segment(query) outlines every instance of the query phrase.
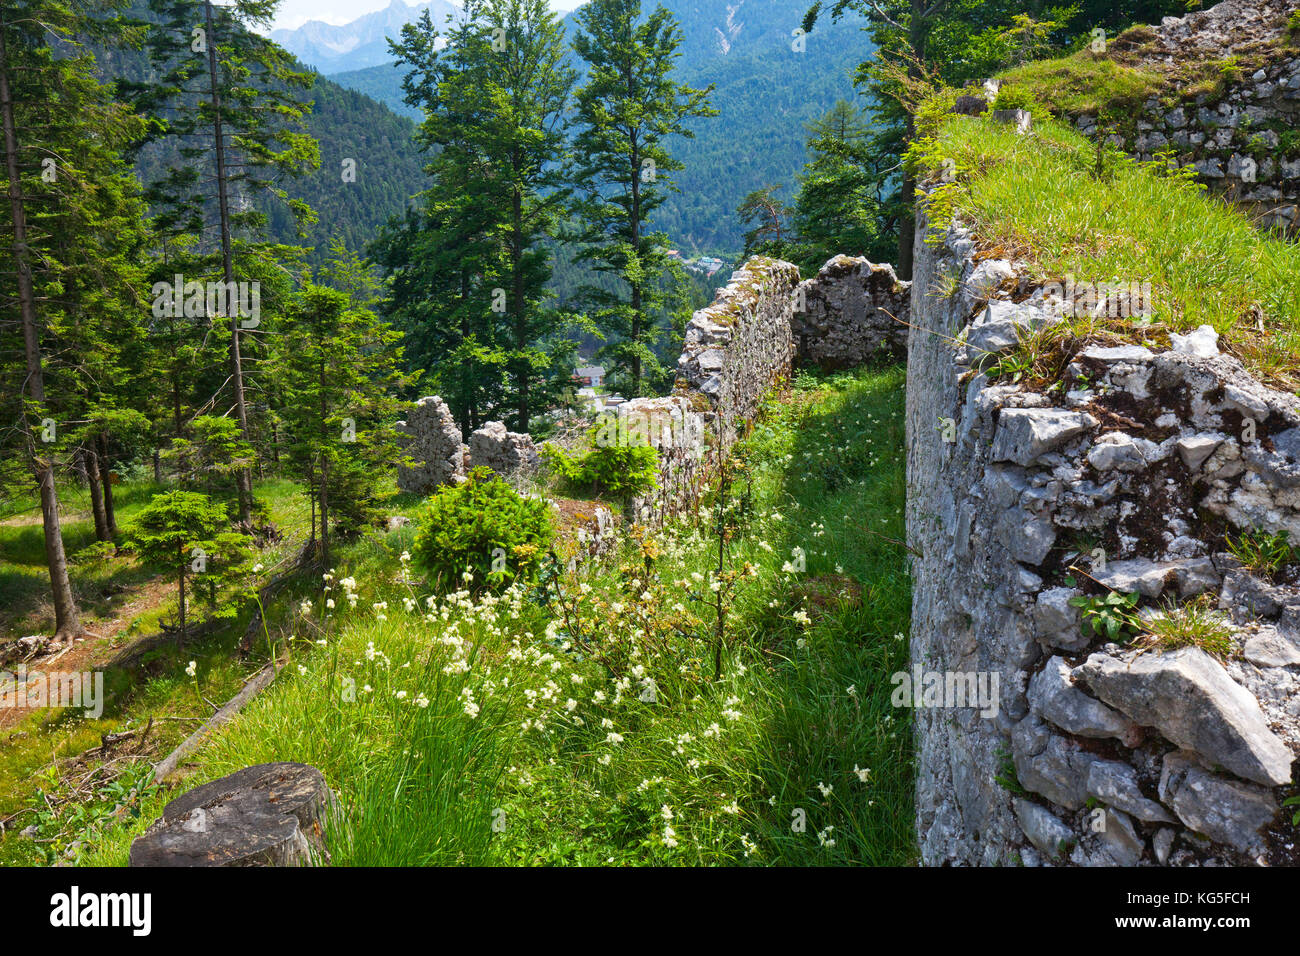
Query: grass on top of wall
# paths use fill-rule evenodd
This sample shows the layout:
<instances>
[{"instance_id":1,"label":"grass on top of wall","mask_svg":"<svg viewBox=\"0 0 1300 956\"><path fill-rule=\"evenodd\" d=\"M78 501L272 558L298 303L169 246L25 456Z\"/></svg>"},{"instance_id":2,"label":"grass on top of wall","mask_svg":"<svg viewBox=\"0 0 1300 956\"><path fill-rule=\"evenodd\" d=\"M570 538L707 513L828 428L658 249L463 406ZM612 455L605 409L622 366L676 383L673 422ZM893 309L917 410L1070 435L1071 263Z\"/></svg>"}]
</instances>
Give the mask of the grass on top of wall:
<instances>
[{"instance_id":1,"label":"grass on top of wall","mask_svg":"<svg viewBox=\"0 0 1300 956\"><path fill-rule=\"evenodd\" d=\"M1168 346L1168 331L1186 331L1208 323L1225 338L1219 344L1265 380L1292 391L1300 384L1300 245L1260 231L1241 212L1156 163L1141 163L1094 143L1053 121L1036 121L1029 135L1017 136L1011 127L983 118L950 115L937 118L934 135L912 152L918 170L936 172L950 159L956 178L931 194L932 219L942 228L954 217L970 227L987 253L1027 262L1037 279L1121 284L1150 282L1154 301L1153 322L1145 328L1134 320L1113 320L1091 329L1124 339Z\"/></svg>"}]
</instances>

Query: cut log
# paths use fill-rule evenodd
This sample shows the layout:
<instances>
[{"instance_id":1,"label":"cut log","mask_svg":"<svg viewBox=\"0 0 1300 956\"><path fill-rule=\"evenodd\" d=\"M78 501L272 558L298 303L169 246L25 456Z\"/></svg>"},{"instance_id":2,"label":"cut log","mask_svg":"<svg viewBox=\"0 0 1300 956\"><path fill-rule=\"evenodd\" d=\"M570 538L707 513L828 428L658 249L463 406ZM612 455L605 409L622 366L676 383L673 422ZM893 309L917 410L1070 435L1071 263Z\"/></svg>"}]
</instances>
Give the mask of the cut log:
<instances>
[{"instance_id":1,"label":"cut log","mask_svg":"<svg viewBox=\"0 0 1300 956\"><path fill-rule=\"evenodd\" d=\"M184 867L197 866L232 867L312 865L329 862L323 833L334 798L321 773L310 765L282 762L256 765L195 788L167 804L161 818L131 844L130 866Z\"/></svg>"}]
</instances>

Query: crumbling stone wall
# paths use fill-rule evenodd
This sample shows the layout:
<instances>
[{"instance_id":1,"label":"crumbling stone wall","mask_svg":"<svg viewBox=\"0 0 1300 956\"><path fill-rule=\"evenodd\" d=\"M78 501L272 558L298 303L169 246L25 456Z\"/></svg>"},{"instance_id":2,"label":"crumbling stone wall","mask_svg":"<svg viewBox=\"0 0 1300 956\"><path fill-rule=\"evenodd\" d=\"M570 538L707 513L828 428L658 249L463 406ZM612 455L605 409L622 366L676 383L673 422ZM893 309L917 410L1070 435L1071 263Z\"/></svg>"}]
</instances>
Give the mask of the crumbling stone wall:
<instances>
[{"instance_id":1,"label":"crumbling stone wall","mask_svg":"<svg viewBox=\"0 0 1300 956\"><path fill-rule=\"evenodd\" d=\"M721 460L745 423L752 421L765 394L788 376L794 363L796 330L807 361L831 368L856 366L874 356L902 349L911 285L898 280L890 266L873 264L861 257L836 256L815 277L801 282L796 265L767 257L752 257L717 294L714 303L694 314L687 328L673 395L666 398L640 398L622 404L617 411L660 452L659 487L631 503L635 515L659 522L695 504L711 463ZM509 432L501 422L489 422L471 435L467 449L445 402L433 395L420 400L398 430L407 437L406 455L413 461L399 467L399 488L423 495L464 476L467 467L486 466L505 476L531 473L541 462L530 435Z\"/></svg>"},{"instance_id":2,"label":"crumbling stone wall","mask_svg":"<svg viewBox=\"0 0 1300 956\"><path fill-rule=\"evenodd\" d=\"M1244 567L1225 551L1226 534L1300 528L1300 400L1259 384L1232 358L1219 353L1211 328L1173 338L1173 348L1091 345L1077 349L1059 389L992 382L982 369L1016 341L1009 329L1050 325L1068 307L1053 290L1034 289L1014 262L976 261L976 238L957 228L941 247L926 246L921 218L914 281L922 289L954 288L950 295L920 297L911 313L907 399L908 539L915 552L911 656L917 673L996 675L996 707L980 710L943 697L915 712L918 841L925 864L1129 864L1292 863L1280 803L1300 741L1300 579L1272 579ZM1113 643L1085 631L1074 599L1109 590L1178 605L1201 594L1227 618L1232 652Z\"/></svg>"},{"instance_id":3,"label":"crumbling stone wall","mask_svg":"<svg viewBox=\"0 0 1300 956\"><path fill-rule=\"evenodd\" d=\"M509 432L503 422L487 422L484 426L473 432L468 445L469 468L486 467L504 477L534 474L541 465L541 459L530 434Z\"/></svg>"},{"instance_id":4,"label":"crumbling stone wall","mask_svg":"<svg viewBox=\"0 0 1300 956\"><path fill-rule=\"evenodd\" d=\"M911 283L898 279L891 265L872 263L864 257L840 255L828 261L815 276L800 282L795 291L792 324L797 359L827 369L852 368L878 358L902 358L906 350L908 313Z\"/></svg>"},{"instance_id":5,"label":"crumbling stone wall","mask_svg":"<svg viewBox=\"0 0 1300 956\"><path fill-rule=\"evenodd\" d=\"M1164 148L1173 148L1180 165L1194 164L1202 180L1215 191L1253 211L1262 227L1276 226L1293 232L1300 227L1300 140L1293 135L1300 122L1300 57L1295 42L1287 40L1287 19L1300 9L1300 0L1226 0L1212 8L1166 19L1158 26L1134 34L1138 62L1164 66L1195 61L1205 62L1207 77L1226 70L1221 88L1187 98L1176 88L1146 101L1132 128L1108 135L1110 143L1147 161ZM1096 116L1083 115L1071 118L1082 132L1093 137L1099 130ZM1250 65L1244 71L1229 64L1233 56Z\"/></svg>"},{"instance_id":6,"label":"crumbling stone wall","mask_svg":"<svg viewBox=\"0 0 1300 956\"><path fill-rule=\"evenodd\" d=\"M794 357L791 329L792 294L800 279L797 265L758 255L749 259L741 269L733 273L727 286L718 290L714 303L695 312L686 330L674 394L689 399L693 409L703 412L723 452L735 438L738 423L752 420L766 391L789 375Z\"/></svg>"},{"instance_id":7,"label":"crumbling stone wall","mask_svg":"<svg viewBox=\"0 0 1300 956\"><path fill-rule=\"evenodd\" d=\"M462 434L445 402L439 396L427 396L416 402L406 420L396 423L396 429L404 439L403 452L407 460L398 464L398 486L401 491L424 495L431 493L440 485L449 483L465 475Z\"/></svg>"}]
</instances>

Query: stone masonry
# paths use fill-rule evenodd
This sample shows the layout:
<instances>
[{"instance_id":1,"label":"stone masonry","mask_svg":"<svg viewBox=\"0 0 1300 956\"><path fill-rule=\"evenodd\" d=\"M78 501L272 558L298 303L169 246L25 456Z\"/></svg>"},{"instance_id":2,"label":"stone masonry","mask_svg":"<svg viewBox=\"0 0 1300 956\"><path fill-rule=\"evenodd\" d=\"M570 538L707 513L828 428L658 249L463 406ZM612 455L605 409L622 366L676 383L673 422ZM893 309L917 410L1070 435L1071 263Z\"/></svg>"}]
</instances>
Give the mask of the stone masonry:
<instances>
[{"instance_id":1,"label":"stone masonry","mask_svg":"<svg viewBox=\"0 0 1300 956\"><path fill-rule=\"evenodd\" d=\"M996 673L1000 690L996 717L958 706L916 710L918 838L924 863L1129 865L1276 864L1288 861L1287 839L1273 831L1300 744L1300 579L1253 572L1227 553L1226 536L1248 531L1300 533L1300 399L1256 382L1235 359L1220 353L1209 326L1159 345L1078 346L1060 388L1044 391L990 380L985 370L1016 340L1004 330L1048 327L1069 307L1053 289L1034 288L1019 263L977 258L977 238L957 227L938 248L924 243L918 230L915 282L925 288L945 288L938 275L959 276L951 294L918 299L909 346L908 441L908 534L914 551L912 662L928 671ZM1148 620L1199 599L1227 633L1230 653L1107 641L1084 627L1078 601L1110 592L1140 595Z\"/></svg>"}]
</instances>

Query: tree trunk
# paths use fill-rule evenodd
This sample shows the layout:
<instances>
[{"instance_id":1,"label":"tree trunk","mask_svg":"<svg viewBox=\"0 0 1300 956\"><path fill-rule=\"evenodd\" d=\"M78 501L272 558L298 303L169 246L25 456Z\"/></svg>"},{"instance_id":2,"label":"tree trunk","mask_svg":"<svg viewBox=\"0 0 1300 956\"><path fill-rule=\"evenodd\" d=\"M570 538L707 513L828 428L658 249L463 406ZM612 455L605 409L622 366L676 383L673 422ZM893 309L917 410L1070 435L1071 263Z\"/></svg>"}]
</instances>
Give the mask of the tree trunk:
<instances>
[{"instance_id":1,"label":"tree trunk","mask_svg":"<svg viewBox=\"0 0 1300 956\"><path fill-rule=\"evenodd\" d=\"M99 451L98 458L98 466L101 477L106 525L108 533L111 539L116 539L119 533L115 517L115 507L112 486L112 480L111 467L108 454L108 445L107 438L101 434L98 438Z\"/></svg>"},{"instance_id":2,"label":"tree trunk","mask_svg":"<svg viewBox=\"0 0 1300 956\"><path fill-rule=\"evenodd\" d=\"M42 411L45 402L42 358L35 302L35 292L30 268L24 205L19 177L17 133L10 85L4 22L0 19L0 122L3 126L6 169L13 227L13 250L26 363L27 387L31 400ZM30 414L23 415L30 463L40 491L45 548L55 614L55 638L69 641L84 633L68 576L52 462L38 454Z\"/></svg>"},{"instance_id":3,"label":"tree trunk","mask_svg":"<svg viewBox=\"0 0 1300 956\"><path fill-rule=\"evenodd\" d=\"M898 238L897 274L900 279L911 280L913 273L913 248L915 237L915 178L904 168L901 186L902 208L899 221ZM924 17L924 6L927 0L911 0L911 15L908 25L908 41L913 60L908 67L909 76L915 79L920 77L919 63L924 60L928 26ZM909 114L903 145L904 150L912 141L915 133L914 120Z\"/></svg>"},{"instance_id":4,"label":"tree trunk","mask_svg":"<svg viewBox=\"0 0 1300 956\"><path fill-rule=\"evenodd\" d=\"M221 98L219 91L215 33L213 24L211 0L204 1L213 120L223 272L228 294L234 282L230 219ZM239 308L229 308L231 334L230 359L237 417L244 440L250 442L242 368ZM243 525L251 525L252 469L242 468L236 474L238 490L240 520Z\"/></svg>"},{"instance_id":5,"label":"tree trunk","mask_svg":"<svg viewBox=\"0 0 1300 956\"><path fill-rule=\"evenodd\" d=\"M640 209L640 179L639 154L635 138L632 139L632 200L629 212L629 221L632 248L639 257L640 253L639 243L641 218ZM632 311L632 321L631 338L634 346L639 346L642 327L642 297L640 281L630 283L631 291L630 303ZM641 391L642 362L639 353L634 355L631 362L632 388L629 398L640 397Z\"/></svg>"},{"instance_id":6,"label":"tree trunk","mask_svg":"<svg viewBox=\"0 0 1300 956\"><path fill-rule=\"evenodd\" d=\"M512 303L515 331L517 390L517 431L527 433L529 424L529 380L528 362L524 355L527 347L527 319L525 313L522 268L523 243L522 202L520 191L516 187L513 197L513 226L511 242Z\"/></svg>"},{"instance_id":7,"label":"tree trunk","mask_svg":"<svg viewBox=\"0 0 1300 956\"><path fill-rule=\"evenodd\" d=\"M327 446L328 437L326 432L327 424L327 412L325 384L327 380L323 361L319 366L320 404L320 436L321 448L320 515L321 537L321 559L324 566L329 567L328 508L328 494L327 490L328 474L328 456L324 450Z\"/></svg>"},{"instance_id":8,"label":"tree trunk","mask_svg":"<svg viewBox=\"0 0 1300 956\"><path fill-rule=\"evenodd\" d=\"M178 561L179 630L178 647L183 650L185 645L186 629L186 607L185 562L187 557L184 553L182 545L178 543L177 547Z\"/></svg>"},{"instance_id":9,"label":"tree trunk","mask_svg":"<svg viewBox=\"0 0 1300 956\"><path fill-rule=\"evenodd\" d=\"M89 490L96 537L97 541L104 542L112 539L105 515L103 493L98 460L93 448L88 447L82 450L81 459Z\"/></svg>"}]
</instances>

